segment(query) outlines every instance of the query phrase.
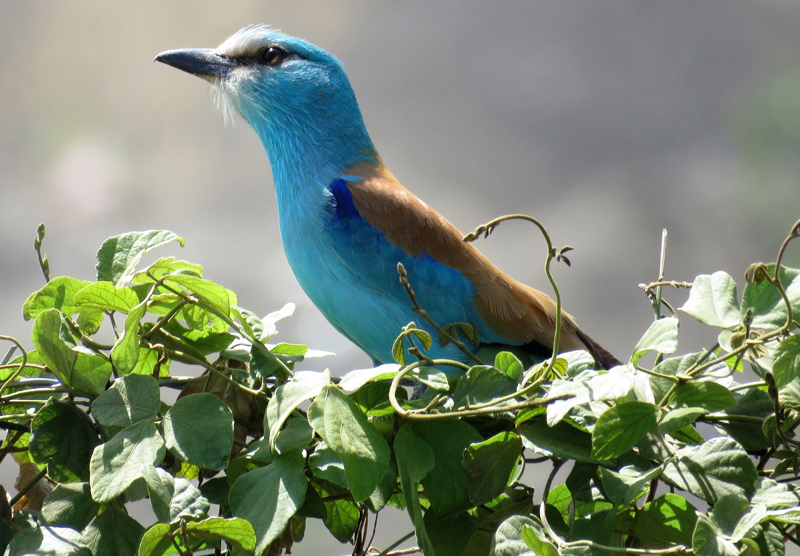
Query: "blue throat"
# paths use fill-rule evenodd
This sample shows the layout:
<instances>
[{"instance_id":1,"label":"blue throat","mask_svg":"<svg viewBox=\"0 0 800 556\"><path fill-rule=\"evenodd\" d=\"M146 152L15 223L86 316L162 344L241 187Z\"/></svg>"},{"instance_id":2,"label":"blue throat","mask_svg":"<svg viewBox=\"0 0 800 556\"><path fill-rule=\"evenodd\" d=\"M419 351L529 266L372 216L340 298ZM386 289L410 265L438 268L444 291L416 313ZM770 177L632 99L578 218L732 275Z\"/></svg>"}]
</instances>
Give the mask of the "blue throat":
<instances>
[{"instance_id":1,"label":"blue throat","mask_svg":"<svg viewBox=\"0 0 800 556\"><path fill-rule=\"evenodd\" d=\"M244 106L243 115L257 133L269 156L281 218L300 204L309 204L309 197L322 196L330 183L343 175L348 167L359 162L369 161L378 163L380 159L365 127L354 93L345 79L328 97L304 105L284 106L281 99L274 99L275 103L263 103L259 108L250 110L250 106ZM265 105L279 106L280 108L264 110Z\"/></svg>"}]
</instances>

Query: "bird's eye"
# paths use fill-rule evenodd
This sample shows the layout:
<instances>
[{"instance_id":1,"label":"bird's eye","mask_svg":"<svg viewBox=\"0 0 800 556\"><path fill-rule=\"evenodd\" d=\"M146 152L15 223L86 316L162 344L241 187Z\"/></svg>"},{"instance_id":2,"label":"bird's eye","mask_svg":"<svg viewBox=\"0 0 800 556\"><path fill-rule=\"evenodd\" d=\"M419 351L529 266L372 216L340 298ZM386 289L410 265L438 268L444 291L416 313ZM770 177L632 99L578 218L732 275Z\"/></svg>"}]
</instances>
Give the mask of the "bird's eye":
<instances>
[{"instance_id":1,"label":"bird's eye","mask_svg":"<svg viewBox=\"0 0 800 556\"><path fill-rule=\"evenodd\" d=\"M281 63L287 55L286 51L280 47L276 46L270 46L261 52L260 57L262 62L269 66L275 66Z\"/></svg>"}]
</instances>

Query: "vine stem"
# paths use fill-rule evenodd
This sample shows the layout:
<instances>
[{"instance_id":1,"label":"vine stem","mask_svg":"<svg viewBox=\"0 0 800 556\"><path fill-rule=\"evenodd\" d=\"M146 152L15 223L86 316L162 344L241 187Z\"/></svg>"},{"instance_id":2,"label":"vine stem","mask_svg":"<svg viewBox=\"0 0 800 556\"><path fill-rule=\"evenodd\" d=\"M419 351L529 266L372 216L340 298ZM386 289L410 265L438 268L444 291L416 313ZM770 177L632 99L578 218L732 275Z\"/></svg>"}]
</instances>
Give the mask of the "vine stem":
<instances>
[{"instance_id":1,"label":"vine stem","mask_svg":"<svg viewBox=\"0 0 800 556\"><path fill-rule=\"evenodd\" d=\"M9 506L14 506L24 496L45 476L47 471L47 467L46 467L40 471L32 480L19 490L18 494L13 497L9 502Z\"/></svg>"},{"instance_id":2,"label":"vine stem","mask_svg":"<svg viewBox=\"0 0 800 556\"><path fill-rule=\"evenodd\" d=\"M431 327L434 328L440 337L444 337L458 349L477 364L481 365L485 363L467 348L465 344L436 324L436 323L421 306L416 298L416 294L407 278L407 272L402 263L398 262L397 269L400 283L404 286L406 293L413 305L412 310L421 317L426 320Z\"/></svg>"},{"instance_id":3,"label":"vine stem","mask_svg":"<svg viewBox=\"0 0 800 556\"><path fill-rule=\"evenodd\" d=\"M660 257L659 270L655 295L654 308L656 320L661 318L662 286L660 283L664 281L665 273L666 253L668 232L665 227L662 231Z\"/></svg>"},{"instance_id":4,"label":"vine stem","mask_svg":"<svg viewBox=\"0 0 800 556\"><path fill-rule=\"evenodd\" d=\"M230 327L235 329L242 337L247 339L251 342L252 346L258 350L271 361L276 362L281 369L288 376L293 376L294 372L279 358L274 354L260 341L256 338L250 338L242 326L232 319L201 299L185 294L184 292L171 287L163 282L164 277L157 279L148 272L148 276L152 279L156 281L156 285L162 286L169 291L177 295L188 302L196 305L218 317ZM169 275L164 276L169 278Z\"/></svg>"},{"instance_id":5,"label":"vine stem","mask_svg":"<svg viewBox=\"0 0 800 556\"><path fill-rule=\"evenodd\" d=\"M625 547L617 547L604 545L587 540L577 540L565 544L565 547L585 547L612 552L631 555L675 556L682 555L687 555L692 553L690 549L682 545L678 545L665 549L641 549Z\"/></svg>"},{"instance_id":6,"label":"vine stem","mask_svg":"<svg viewBox=\"0 0 800 556\"><path fill-rule=\"evenodd\" d=\"M546 515L546 501L549 495L554 478L557 473L563 464L563 461L555 459L553 468L550 473L546 482L543 494L539 506L539 516L551 539L555 541L560 548L566 544L565 540L561 537L553 530L548 521Z\"/></svg>"},{"instance_id":7,"label":"vine stem","mask_svg":"<svg viewBox=\"0 0 800 556\"><path fill-rule=\"evenodd\" d=\"M386 556L391 553L390 551L405 541L411 538L416 534L416 530L412 530L412 531L402 537L396 541L391 545L379 553L378 556Z\"/></svg>"},{"instance_id":8,"label":"vine stem","mask_svg":"<svg viewBox=\"0 0 800 556\"><path fill-rule=\"evenodd\" d=\"M538 219L528 215L520 214L513 214L500 217L492 220L486 224L478 227L472 232L463 237L463 241L468 242L474 241L482 234L487 238L501 222L517 219L528 221L536 225L544 237L547 247L547 254L544 266L544 270L553 291L556 303L555 330L553 338L552 356L547 367L543 372L543 376L548 376L553 369L559 350L559 345L562 326L562 302L560 292L550 269L551 260L556 257L560 258L563 252L572 248L568 247L562 248L561 252L557 255L548 232Z\"/></svg>"},{"instance_id":9,"label":"vine stem","mask_svg":"<svg viewBox=\"0 0 800 556\"><path fill-rule=\"evenodd\" d=\"M389 390L389 401L396 412L403 417L420 420L448 419L458 417L492 414L500 412L515 411L549 404L555 401L572 398L575 394L566 394L549 398L542 398L530 400L516 404L500 407L486 407L483 403L480 408L469 407L441 413L418 413L404 409L397 400L396 393L402 379L410 372L420 366L424 366L420 360L401 369L393 379ZM431 366L444 365L453 366L466 371L470 367L454 360L431 360ZM498 399L491 404L500 403Z\"/></svg>"},{"instance_id":10,"label":"vine stem","mask_svg":"<svg viewBox=\"0 0 800 556\"><path fill-rule=\"evenodd\" d=\"M12 384L25 368L27 364L27 352L19 341L10 336L0 335L0 340L5 340L11 342L16 345L21 352L22 361L16 371L12 373L7 380L3 382L2 386L0 386L0 396L7 389L10 384Z\"/></svg>"},{"instance_id":11,"label":"vine stem","mask_svg":"<svg viewBox=\"0 0 800 556\"><path fill-rule=\"evenodd\" d=\"M779 292L786 306L787 314L787 319L785 323L779 330L784 331L788 331L793 323L793 309L789 298L780 280L780 270L782 266L782 259L791 241L800 237L800 219L792 227L790 232L784 240L779 250L775 265L774 275L771 281Z\"/></svg>"}]
</instances>

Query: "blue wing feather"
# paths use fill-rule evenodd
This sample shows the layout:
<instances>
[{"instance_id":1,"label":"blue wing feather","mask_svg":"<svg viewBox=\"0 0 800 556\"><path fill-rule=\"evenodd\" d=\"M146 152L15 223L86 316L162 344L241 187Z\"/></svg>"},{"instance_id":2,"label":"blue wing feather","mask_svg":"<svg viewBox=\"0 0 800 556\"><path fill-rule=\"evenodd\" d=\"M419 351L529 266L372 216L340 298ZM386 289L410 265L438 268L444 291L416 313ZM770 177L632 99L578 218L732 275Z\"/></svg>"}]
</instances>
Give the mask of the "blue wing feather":
<instances>
[{"instance_id":1,"label":"blue wing feather","mask_svg":"<svg viewBox=\"0 0 800 556\"><path fill-rule=\"evenodd\" d=\"M377 294L388 298L400 307L410 307L411 303L403 287L398 281L397 262L403 263L419 302L437 324L442 325L455 322L470 322L477 326L483 342L505 341L491 330L477 311L471 299L476 293L475 287L460 271L443 265L424 251L417 256L410 255L397 245L392 245L386 237L362 217L353 201L352 195L344 178L332 181L328 188L328 221L325 227L326 234L337 255L346 267L352 270L352 278L361 282L351 286L375 289ZM415 317L409 310L408 322L397 323L397 331ZM370 318L382 318L379 314ZM424 323L417 323L425 329Z\"/></svg>"}]
</instances>

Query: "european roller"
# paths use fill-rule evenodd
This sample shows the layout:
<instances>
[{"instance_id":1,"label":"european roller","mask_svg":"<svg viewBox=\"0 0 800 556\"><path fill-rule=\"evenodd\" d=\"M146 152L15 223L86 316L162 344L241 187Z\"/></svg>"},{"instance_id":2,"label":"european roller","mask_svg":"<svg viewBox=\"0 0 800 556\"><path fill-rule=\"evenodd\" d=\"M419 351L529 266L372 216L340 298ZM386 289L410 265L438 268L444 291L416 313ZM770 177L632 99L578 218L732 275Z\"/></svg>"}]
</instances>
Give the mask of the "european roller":
<instances>
[{"instance_id":1,"label":"european roller","mask_svg":"<svg viewBox=\"0 0 800 556\"><path fill-rule=\"evenodd\" d=\"M398 263L403 263L420 305L439 326L461 322L471 323L479 332L479 345L467 344L470 349L510 347L537 356L547 356L552 349L557 305L547 295L510 278L481 255L445 218L406 189L385 166L369 136L356 99L342 64L331 54L312 44L261 25L245 27L214 49L184 49L164 51L154 59L209 81L226 113L237 112L254 128L268 154L276 190L281 239L290 265L303 290L335 328L366 352L375 364L392 362L392 343L406 324L416 320L417 327L435 332L414 312L405 288L398 282ZM560 351L586 349L599 365L607 368L619 362L579 329L570 315L563 313ZM435 342L427 355L465 361L465 355L451 344L441 347Z\"/></svg>"}]
</instances>

